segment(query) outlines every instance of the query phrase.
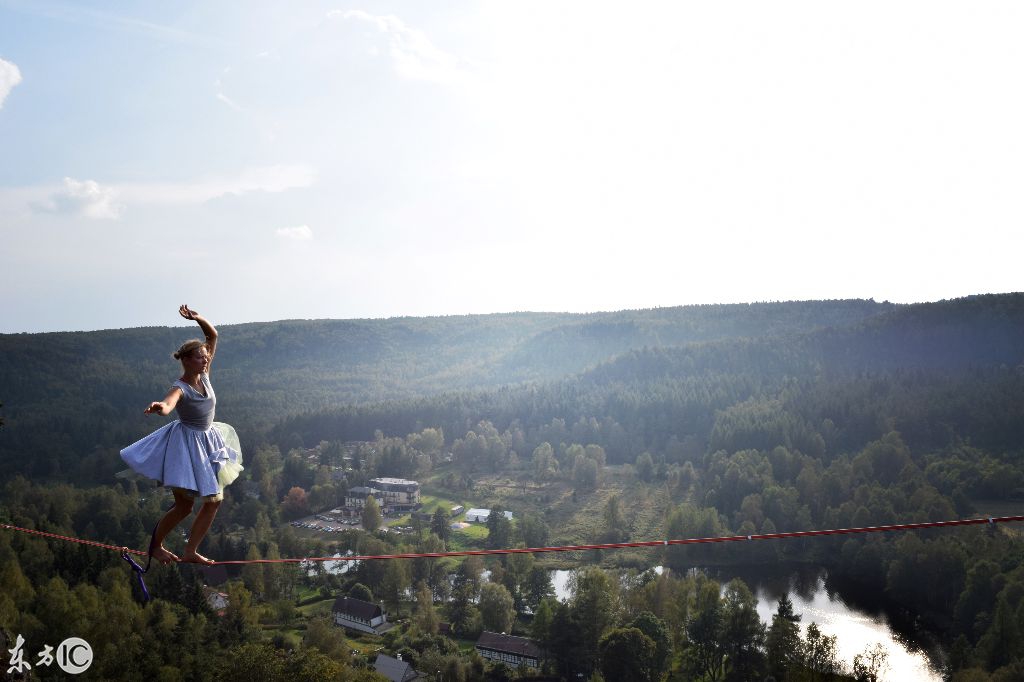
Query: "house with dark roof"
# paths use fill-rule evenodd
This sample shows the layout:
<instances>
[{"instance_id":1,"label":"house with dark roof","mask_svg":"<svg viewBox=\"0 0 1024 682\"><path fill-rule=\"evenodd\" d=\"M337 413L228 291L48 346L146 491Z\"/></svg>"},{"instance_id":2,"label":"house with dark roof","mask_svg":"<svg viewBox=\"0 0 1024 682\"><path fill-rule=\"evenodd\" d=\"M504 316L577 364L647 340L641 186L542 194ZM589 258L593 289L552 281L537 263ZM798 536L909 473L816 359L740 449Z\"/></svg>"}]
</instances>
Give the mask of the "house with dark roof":
<instances>
[{"instance_id":1,"label":"house with dark roof","mask_svg":"<svg viewBox=\"0 0 1024 682\"><path fill-rule=\"evenodd\" d=\"M407 662L402 660L400 655L396 658L383 654L379 654L374 664L374 668L376 672L386 677L392 682L414 682L425 678Z\"/></svg>"},{"instance_id":2,"label":"house with dark roof","mask_svg":"<svg viewBox=\"0 0 1024 682\"><path fill-rule=\"evenodd\" d=\"M526 638L484 631L476 643L475 647L481 657L505 663L512 667L518 667L523 664L529 667L538 668L542 659L542 653L539 647L532 641Z\"/></svg>"},{"instance_id":3,"label":"house with dark roof","mask_svg":"<svg viewBox=\"0 0 1024 682\"><path fill-rule=\"evenodd\" d=\"M374 634L379 634L388 629L386 615L380 605L345 596L337 598L332 607L332 616L336 625L363 632Z\"/></svg>"}]
</instances>

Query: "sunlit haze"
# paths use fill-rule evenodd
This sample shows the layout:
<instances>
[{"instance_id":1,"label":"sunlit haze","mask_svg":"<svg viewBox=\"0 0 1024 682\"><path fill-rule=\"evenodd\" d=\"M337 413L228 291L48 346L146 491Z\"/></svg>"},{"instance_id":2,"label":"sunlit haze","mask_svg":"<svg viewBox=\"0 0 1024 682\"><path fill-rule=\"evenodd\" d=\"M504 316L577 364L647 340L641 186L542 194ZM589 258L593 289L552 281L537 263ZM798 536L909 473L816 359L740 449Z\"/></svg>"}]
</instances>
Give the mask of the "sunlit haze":
<instances>
[{"instance_id":1,"label":"sunlit haze","mask_svg":"<svg viewBox=\"0 0 1024 682\"><path fill-rule=\"evenodd\" d=\"M1024 91L1019 85L1024 55L1024 5L1018 2L733 2L727 3L481 2L102 3L0 0L0 332L71 330L175 324L178 304L188 303L219 323L284 319L412 316L519 311L595 311L702 303L850 298L914 302L1023 289L1019 261L1024 208Z\"/></svg>"}]
</instances>

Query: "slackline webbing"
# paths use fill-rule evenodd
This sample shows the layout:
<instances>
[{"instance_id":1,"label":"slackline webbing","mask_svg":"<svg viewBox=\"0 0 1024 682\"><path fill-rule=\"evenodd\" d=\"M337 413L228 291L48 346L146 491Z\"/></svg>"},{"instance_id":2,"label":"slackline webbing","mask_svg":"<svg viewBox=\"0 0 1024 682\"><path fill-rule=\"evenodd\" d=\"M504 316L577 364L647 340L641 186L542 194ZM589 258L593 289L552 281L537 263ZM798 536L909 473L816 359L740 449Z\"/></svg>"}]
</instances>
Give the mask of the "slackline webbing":
<instances>
[{"instance_id":1,"label":"slackline webbing","mask_svg":"<svg viewBox=\"0 0 1024 682\"><path fill-rule=\"evenodd\" d=\"M1024 521L1024 515L913 523L850 528L696 538L652 540L648 541L499 549L471 550L425 553L405 553L391 554L240 560L214 561L212 565L227 565L347 561L429 558L579 551L611 549L655 547L765 540L902 531L977 525L990 525ZM0 528L65 541L88 545L129 554L147 556L147 552L93 541L0 523Z\"/></svg>"}]
</instances>

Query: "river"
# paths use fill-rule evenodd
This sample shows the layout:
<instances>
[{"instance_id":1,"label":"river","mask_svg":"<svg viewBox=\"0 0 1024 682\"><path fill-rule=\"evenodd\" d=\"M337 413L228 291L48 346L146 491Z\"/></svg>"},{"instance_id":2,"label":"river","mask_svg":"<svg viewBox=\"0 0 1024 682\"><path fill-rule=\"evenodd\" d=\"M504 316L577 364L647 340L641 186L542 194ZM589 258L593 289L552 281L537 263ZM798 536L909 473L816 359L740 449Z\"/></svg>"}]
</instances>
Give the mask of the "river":
<instances>
[{"instance_id":1,"label":"river","mask_svg":"<svg viewBox=\"0 0 1024 682\"><path fill-rule=\"evenodd\" d=\"M759 568L755 570L720 570L711 575L724 584L735 577L742 578L754 593L758 601L757 609L762 621L769 625L776 609L778 600L784 593L788 593L796 613L802 615L801 625L805 634L808 623L815 623L824 634L837 637L838 658L849 668L855 655L880 642L888 653L888 668L881 679L893 681L909 681L942 682L941 671L926 651L930 651L935 659L941 659L942 653L936 644L927 642L927 637L914 632L913 623L903 623L896 612L887 612L879 605L868 605L867 600L854 598L853 591L849 589L842 595L828 580L824 570L802 568L772 575ZM569 597L568 583L571 570L554 570L551 575L557 597L564 600Z\"/></svg>"}]
</instances>

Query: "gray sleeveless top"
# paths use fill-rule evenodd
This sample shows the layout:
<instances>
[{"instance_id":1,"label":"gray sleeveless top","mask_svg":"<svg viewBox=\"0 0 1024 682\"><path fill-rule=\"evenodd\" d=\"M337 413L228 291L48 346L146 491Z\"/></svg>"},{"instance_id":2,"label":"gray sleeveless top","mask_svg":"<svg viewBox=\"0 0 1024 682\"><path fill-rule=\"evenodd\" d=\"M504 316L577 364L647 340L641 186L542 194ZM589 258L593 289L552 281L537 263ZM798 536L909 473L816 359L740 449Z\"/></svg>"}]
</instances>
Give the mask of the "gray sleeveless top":
<instances>
[{"instance_id":1,"label":"gray sleeveless top","mask_svg":"<svg viewBox=\"0 0 1024 682\"><path fill-rule=\"evenodd\" d=\"M183 393L176 406L179 421L184 425L194 429L205 431L211 427L214 421L216 402L216 397L209 379L208 373L202 373L199 380L206 392L205 396L190 385L180 380L175 381L173 386L180 388Z\"/></svg>"}]
</instances>

